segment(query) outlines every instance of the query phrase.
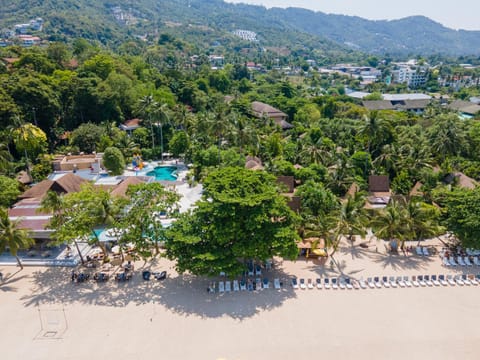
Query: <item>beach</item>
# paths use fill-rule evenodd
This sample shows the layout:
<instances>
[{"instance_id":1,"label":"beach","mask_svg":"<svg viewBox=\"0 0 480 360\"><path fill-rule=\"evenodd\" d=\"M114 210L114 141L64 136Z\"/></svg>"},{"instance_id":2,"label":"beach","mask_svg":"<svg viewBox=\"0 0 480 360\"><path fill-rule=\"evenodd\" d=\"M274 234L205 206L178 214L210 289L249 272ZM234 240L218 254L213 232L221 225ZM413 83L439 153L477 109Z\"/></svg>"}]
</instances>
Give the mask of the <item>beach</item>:
<instances>
[{"instance_id":1,"label":"beach","mask_svg":"<svg viewBox=\"0 0 480 360\"><path fill-rule=\"evenodd\" d=\"M480 272L476 267L447 269L442 267L438 256L425 257L384 254L376 245L366 249L345 244L334 257L340 268L331 269L329 263L322 265L316 260L276 261L274 270L265 273L269 278L280 277L284 285L281 290L269 289L218 294L207 293L208 279L176 274L170 261L163 259L150 263L136 262L136 275L130 282L84 283L70 283L69 276L71 269L28 267L21 271L13 266L0 268L7 279L0 286L0 315L2 326L0 339L2 359L84 359L88 357L126 359L131 358L154 359L304 359L330 357L341 359L410 359L451 358L476 359L480 337L478 329L480 286L462 286L351 290L314 289L294 290L288 281L291 276L310 278L337 275L341 272L353 278L387 275L454 274ZM143 281L140 272L142 268L167 270L169 275L165 281Z\"/></svg>"}]
</instances>

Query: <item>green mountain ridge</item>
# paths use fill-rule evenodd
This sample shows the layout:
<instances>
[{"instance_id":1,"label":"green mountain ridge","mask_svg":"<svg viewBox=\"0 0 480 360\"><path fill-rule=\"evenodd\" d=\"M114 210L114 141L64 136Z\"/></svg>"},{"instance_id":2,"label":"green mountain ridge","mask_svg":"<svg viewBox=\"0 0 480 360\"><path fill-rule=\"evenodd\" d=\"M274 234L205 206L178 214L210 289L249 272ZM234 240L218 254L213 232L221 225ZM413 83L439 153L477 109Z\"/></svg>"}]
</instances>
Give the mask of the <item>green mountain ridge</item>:
<instances>
[{"instance_id":1,"label":"green mountain ridge","mask_svg":"<svg viewBox=\"0 0 480 360\"><path fill-rule=\"evenodd\" d=\"M198 26L198 32L207 31L204 27L209 27L217 32L226 34L236 29L244 29L257 32L261 46L298 46L313 47L321 51L348 54L354 51L360 51L381 54L420 54L425 55L437 53L455 55L480 54L480 31L453 30L420 15L392 21L372 21L357 17L327 14L298 8L283 9L241 4L232 4L219 0L123 0L111 1L78 0L74 2L70 0L27 1L23 0L0 0L0 28L6 28L38 16L42 17L46 20L44 32L53 40L63 40L69 37L82 37L107 42L121 42L131 37L157 33L167 28L172 31L172 23L180 32L192 26ZM113 9L117 7L133 18L127 23L115 19Z\"/></svg>"}]
</instances>

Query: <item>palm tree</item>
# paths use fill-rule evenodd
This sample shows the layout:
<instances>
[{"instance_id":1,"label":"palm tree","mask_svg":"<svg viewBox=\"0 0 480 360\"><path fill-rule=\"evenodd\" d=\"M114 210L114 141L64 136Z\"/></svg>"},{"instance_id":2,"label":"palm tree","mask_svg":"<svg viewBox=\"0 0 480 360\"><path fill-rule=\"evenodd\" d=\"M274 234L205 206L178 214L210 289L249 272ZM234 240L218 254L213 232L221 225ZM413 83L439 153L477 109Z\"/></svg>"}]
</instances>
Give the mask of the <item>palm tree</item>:
<instances>
[{"instance_id":1,"label":"palm tree","mask_svg":"<svg viewBox=\"0 0 480 360\"><path fill-rule=\"evenodd\" d=\"M165 103L160 105L158 104L157 103L153 110L154 117L156 121L155 125L157 126L158 125L160 129L160 136L161 156L161 161L163 164L163 154L164 150L163 137L163 125L166 125L170 123L170 115L169 111L168 104Z\"/></svg>"},{"instance_id":2,"label":"palm tree","mask_svg":"<svg viewBox=\"0 0 480 360\"><path fill-rule=\"evenodd\" d=\"M398 241L400 241L400 246L403 250L404 242L410 234L410 229L408 221L408 213L406 209L406 199L402 197L400 198L391 200L387 207L377 212L372 218L370 225L376 237L389 241L394 248L396 246Z\"/></svg>"},{"instance_id":3,"label":"palm tree","mask_svg":"<svg viewBox=\"0 0 480 360\"><path fill-rule=\"evenodd\" d=\"M140 115L150 128L152 144L152 152L154 151L155 145L155 138L153 128L153 115L154 111L158 104L154 99L152 95L146 95L139 100L139 107L137 113Z\"/></svg>"},{"instance_id":4,"label":"palm tree","mask_svg":"<svg viewBox=\"0 0 480 360\"><path fill-rule=\"evenodd\" d=\"M365 236L367 232L367 227L369 223L369 219L366 211L364 207L365 205L365 197L360 191L351 196L347 196L346 200L342 201L338 214L336 228L337 242L339 242L342 235L345 236L353 243L355 235Z\"/></svg>"},{"instance_id":5,"label":"palm tree","mask_svg":"<svg viewBox=\"0 0 480 360\"><path fill-rule=\"evenodd\" d=\"M407 217L408 215L407 221L409 228L411 239L419 242L424 239L431 238L442 233L443 229L439 224L440 211L434 206L426 203L417 198L411 198L406 205Z\"/></svg>"},{"instance_id":6,"label":"palm tree","mask_svg":"<svg viewBox=\"0 0 480 360\"><path fill-rule=\"evenodd\" d=\"M380 117L378 111L372 111L369 116L364 116L363 121L358 130L358 134L366 143L367 152L371 154L373 158L377 156L382 145L390 142L392 137L392 133L390 128L386 121Z\"/></svg>"},{"instance_id":7,"label":"palm tree","mask_svg":"<svg viewBox=\"0 0 480 360\"><path fill-rule=\"evenodd\" d=\"M4 252L7 247L9 248L10 254L16 258L17 262L21 269L23 269L23 266L18 256L18 250L26 249L33 245L35 242L30 236L28 231L20 227L21 219L11 220L8 215L8 211L6 209L0 208L0 252Z\"/></svg>"},{"instance_id":8,"label":"palm tree","mask_svg":"<svg viewBox=\"0 0 480 360\"><path fill-rule=\"evenodd\" d=\"M437 155L441 162L445 160L447 156L459 154L465 143L465 134L463 125L456 115L452 114L447 115L442 115L437 118L435 125L428 129L428 134L429 142L431 146L432 153Z\"/></svg>"}]
</instances>

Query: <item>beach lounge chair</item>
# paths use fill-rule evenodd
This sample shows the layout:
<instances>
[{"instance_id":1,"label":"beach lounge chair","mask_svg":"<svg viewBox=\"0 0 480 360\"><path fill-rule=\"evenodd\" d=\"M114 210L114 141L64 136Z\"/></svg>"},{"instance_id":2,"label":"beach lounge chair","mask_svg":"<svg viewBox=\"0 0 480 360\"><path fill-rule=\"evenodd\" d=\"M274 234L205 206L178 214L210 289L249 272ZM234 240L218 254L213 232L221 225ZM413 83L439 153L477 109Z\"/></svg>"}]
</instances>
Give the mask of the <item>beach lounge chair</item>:
<instances>
[{"instance_id":1,"label":"beach lounge chair","mask_svg":"<svg viewBox=\"0 0 480 360\"><path fill-rule=\"evenodd\" d=\"M360 282L354 279L349 279L349 281L352 285L355 290L357 290L361 288L359 283Z\"/></svg>"},{"instance_id":2,"label":"beach lounge chair","mask_svg":"<svg viewBox=\"0 0 480 360\"><path fill-rule=\"evenodd\" d=\"M461 275L455 275L454 278L453 278L456 284L461 286L465 285L465 284L462 279Z\"/></svg>"},{"instance_id":3,"label":"beach lounge chair","mask_svg":"<svg viewBox=\"0 0 480 360\"><path fill-rule=\"evenodd\" d=\"M431 280L429 275L424 275L424 280L427 286L433 286L433 282Z\"/></svg>"},{"instance_id":4,"label":"beach lounge chair","mask_svg":"<svg viewBox=\"0 0 480 360\"><path fill-rule=\"evenodd\" d=\"M454 258L453 257L449 257L449 259L448 259L451 266L456 266L458 265Z\"/></svg>"},{"instance_id":5,"label":"beach lounge chair","mask_svg":"<svg viewBox=\"0 0 480 360\"><path fill-rule=\"evenodd\" d=\"M423 277L422 275L418 275L417 278L417 282L418 282L420 286L424 287L426 286L426 282L425 282Z\"/></svg>"},{"instance_id":6,"label":"beach lounge chair","mask_svg":"<svg viewBox=\"0 0 480 360\"><path fill-rule=\"evenodd\" d=\"M443 257L442 259L442 263L443 265L449 267L447 266L451 266L451 265L448 258L447 257Z\"/></svg>"},{"instance_id":7,"label":"beach lounge chair","mask_svg":"<svg viewBox=\"0 0 480 360\"><path fill-rule=\"evenodd\" d=\"M261 266L257 264L255 268L255 275L257 276L262 275Z\"/></svg>"},{"instance_id":8,"label":"beach lounge chair","mask_svg":"<svg viewBox=\"0 0 480 360\"><path fill-rule=\"evenodd\" d=\"M331 279L332 285L332 289L336 289L335 290L339 288L338 286L337 279L338 278L333 278Z\"/></svg>"},{"instance_id":9,"label":"beach lounge chair","mask_svg":"<svg viewBox=\"0 0 480 360\"><path fill-rule=\"evenodd\" d=\"M465 264L468 266L473 266L473 265L468 256L465 256L464 259Z\"/></svg>"},{"instance_id":10,"label":"beach lounge chair","mask_svg":"<svg viewBox=\"0 0 480 360\"><path fill-rule=\"evenodd\" d=\"M300 288L302 289L306 289L305 279L301 278L300 281Z\"/></svg>"},{"instance_id":11,"label":"beach lounge chair","mask_svg":"<svg viewBox=\"0 0 480 360\"><path fill-rule=\"evenodd\" d=\"M476 280L475 275L471 274L469 275L469 279L472 285L479 285L479 283L477 279Z\"/></svg>"},{"instance_id":12,"label":"beach lounge chair","mask_svg":"<svg viewBox=\"0 0 480 360\"><path fill-rule=\"evenodd\" d=\"M225 277L226 275L227 274L223 271L222 270L219 274L219 276Z\"/></svg>"},{"instance_id":13,"label":"beach lounge chair","mask_svg":"<svg viewBox=\"0 0 480 360\"><path fill-rule=\"evenodd\" d=\"M231 292L231 282L229 281L225 281L225 292Z\"/></svg>"},{"instance_id":14,"label":"beach lounge chair","mask_svg":"<svg viewBox=\"0 0 480 360\"><path fill-rule=\"evenodd\" d=\"M396 281L398 285L402 288L404 288L406 286L404 281L402 277L401 276L397 276Z\"/></svg>"},{"instance_id":15,"label":"beach lounge chair","mask_svg":"<svg viewBox=\"0 0 480 360\"><path fill-rule=\"evenodd\" d=\"M254 289L254 284L252 280L248 279L247 283L247 287L248 291L253 291Z\"/></svg>"},{"instance_id":16,"label":"beach lounge chair","mask_svg":"<svg viewBox=\"0 0 480 360\"><path fill-rule=\"evenodd\" d=\"M291 277L291 282L292 286L294 289L298 289L298 283L296 278L294 276L292 279Z\"/></svg>"},{"instance_id":17,"label":"beach lounge chair","mask_svg":"<svg viewBox=\"0 0 480 360\"><path fill-rule=\"evenodd\" d=\"M416 249L416 254L420 256L423 256L423 252L421 247L419 246L417 246Z\"/></svg>"},{"instance_id":18,"label":"beach lounge chair","mask_svg":"<svg viewBox=\"0 0 480 360\"><path fill-rule=\"evenodd\" d=\"M382 284L379 277L374 277L374 280L373 278L376 287L378 288L382 288Z\"/></svg>"},{"instance_id":19,"label":"beach lounge chair","mask_svg":"<svg viewBox=\"0 0 480 360\"><path fill-rule=\"evenodd\" d=\"M375 289L375 284L372 278L370 277L368 278L367 279L367 283L369 287L373 289L374 287Z\"/></svg>"},{"instance_id":20,"label":"beach lounge chair","mask_svg":"<svg viewBox=\"0 0 480 360\"><path fill-rule=\"evenodd\" d=\"M473 259L473 261L476 266L480 266L480 261L478 257L479 256L474 256Z\"/></svg>"},{"instance_id":21,"label":"beach lounge chair","mask_svg":"<svg viewBox=\"0 0 480 360\"><path fill-rule=\"evenodd\" d=\"M343 290L346 289L346 285L345 281L343 277L340 277L338 280L339 288Z\"/></svg>"},{"instance_id":22,"label":"beach lounge chair","mask_svg":"<svg viewBox=\"0 0 480 360\"><path fill-rule=\"evenodd\" d=\"M472 284L467 275L465 274L464 273L461 277L461 278L465 285L472 285Z\"/></svg>"},{"instance_id":23,"label":"beach lounge chair","mask_svg":"<svg viewBox=\"0 0 480 360\"><path fill-rule=\"evenodd\" d=\"M253 277L254 275L254 270L253 265L249 265L248 270L248 276Z\"/></svg>"},{"instance_id":24,"label":"beach lounge chair","mask_svg":"<svg viewBox=\"0 0 480 360\"><path fill-rule=\"evenodd\" d=\"M359 279L359 284L361 289L365 289L367 288L367 284L363 278L363 277Z\"/></svg>"},{"instance_id":25,"label":"beach lounge chair","mask_svg":"<svg viewBox=\"0 0 480 360\"><path fill-rule=\"evenodd\" d=\"M383 276L382 279L383 286L386 288L390 288L391 286L387 276Z\"/></svg>"},{"instance_id":26,"label":"beach lounge chair","mask_svg":"<svg viewBox=\"0 0 480 360\"><path fill-rule=\"evenodd\" d=\"M325 278L324 281L324 288L326 289L330 289L330 283L329 278Z\"/></svg>"},{"instance_id":27,"label":"beach lounge chair","mask_svg":"<svg viewBox=\"0 0 480 360\"><path fill-rule=\"evenodd\" d=\"M350 278L348 277L346 277L345 280L345 284L348 290L349 288L349 290L353 289L353 285Z\"/></svg>"},{"instance_id":28,"label":"beach lounge chair","mask_svg":"<svg viewBox=\"0 0 480 360\"><path fill-rule=\"evenodd\" d=\"M461 266L466 266L466 265L462 257L461 256L457 256L457 263Z\"/></svg>"},{"instance_id":29,"label":"beach lounge chair","mask_svg":"<svg viewBox=\"0 0 480 360\"><path fill-rule=\"evenodd\" d=\"M428 256L430 255L427 247L422 247L422 253L424 256Z\"/></svg>"},{"instance_id":30,"label":"beach lounge chair","mask_svg":"<svg viewBox=\"0 0 480 360\"><path fill-rule=\"evenodd\" d=\"M456 282L453 276L451 275L447 275L446 278L449 285L454 286L456 285Z\"/></svg>"},{"instance_id":31,"label":"beach lounge chair","mask_svg":"<svg viewBox=\"0 0 480 360\"><path fill-rule=\"evenodd\" d=\"M218 292L221 293L225 292L225 285L223 281L219 281L218 286Z\"/></svg>"},{"instance_id":32,"label":"beach lounge chair","mask_svg":"<svg viewBox=\"0 0 480 360\"><path fill-rule=\"evenodd\" d=\"M240 280L240 289L241 291L245 291L247 288L245 279L241 279L243 280Z\"/></svg>"},{"instance_id":33,"label":"beach lounge chair","mask_svg":"<svg viewBox=\"0 0 480 360\"><path fill-rule=\"evenodd\" d=\"M274 281L274 287L275 289L279 289L281 288L280 281L278 278L275 278Z\"/></svg>"},{"instance_id":34,"label":"beach lounge chair","mask_svg":"<svg viewBox=\"0 0 480 360\"><path fill-rule=\"evenodd\" d=\"M406 287L412 287L412 283L409 278L409 276L404 276L403 278L404 284L405 282Z\"/></svg>"},{"instance_id":35,"label":"beach lounge chair","mask_svg":"<svg viewBox=\"0 0 480 360\"><path fill-rule=\"evenodd\" d=\"M431 275L431 280L433 284L433 285L438 286L440 286L441 285L436 275Z\"/></svg>"},{"instance_id":36,"label":"beach lounge chair","mask_svg":"<svg viewBox=\"0 0 480 360\"><path fill-rule=\"evenodd\" d=\"M161 280L165 280L167 276L167 272L165 271L160 271L162 272L157 272L153 273L154 277L156 278L154 279L161 281Z\"/></svg>"},{"instance_id":37,"label":"beach lounge chair","mask_svg":"<svg viewBox=\"0 0 480 360\"><path fill-rule=\"evenodd\" d=\"M441 285L443 286L447 286L448 284L448 282L446 280L445 275L442 274L438 276L438 279Z\"/></svg>"},{"instance_id":38,"label":"beach lounge chair","mask_svg":"<svg viewBox=\"0 0 480 360\"><path fill-rule=\"evenodd\" d=\"M394 276L390 276L392 277L389 277L389 282L391 287L393 288L397 288L398 285L397 284L396 280Z\"/></svg>"},{"instance_id":39,"label":"beach lounge chair","mask_svg":"<svg viewBox=\"0 0 480 360\"><path fill-rule=\"evenodd\" d=\"M240 289L238 280L233 280L233 291L239 291Z\"/></svg>"},{"instance_id":40,"label":"beach lounge chair","mask_svg":"<svg viewBox=\"0 0 480 360\"><path fill-rule=\"evenodd\" d=\"M415 287L419 287L420 285L418 281L417 282L417 278L416 276L412 276L411 279L412 285Z\"/></svg>"},{"instance_id":41,"label":"beach lounge chair","mask_svg":"<svg viewBox=\"0 0 480 360\"><path fill-rule=\"evenodd\" d=\"M255 289L257 290L261 290L262 288L262 283L261 278L257 277L255 281Z\"/></svg>"},{"instance_id":42,"label":"beach lounge chair","mask_svg":"<svg viewBox=\"0 0 480 360\"><path fill-rule=\"evenodd\" d=\"M268 278L264 278L263 281L263 287L264 289L268 289L269 287L269 280Z\"/></svg>"},{"instance_id":43,"label":"beach lounge chair","mask_svg":"<svg viewBox=\"0 0 480 360\"><path fill-rule=\"evenodd\" d=\"M316 278L316 286L319 290L320 288L321 290L322 286L321 278Z\"/></svg>"},{"instance_id":44,"label":"beach lounge chair","mask_svg":"<svg viewBox=\"0 0 480 360\"><path fill-rule=\"evenodd\" d=\"M311 278L307 279L307 285L308 289L313 289L314 287L313 282Z\"/></svg>"}]
</instances>

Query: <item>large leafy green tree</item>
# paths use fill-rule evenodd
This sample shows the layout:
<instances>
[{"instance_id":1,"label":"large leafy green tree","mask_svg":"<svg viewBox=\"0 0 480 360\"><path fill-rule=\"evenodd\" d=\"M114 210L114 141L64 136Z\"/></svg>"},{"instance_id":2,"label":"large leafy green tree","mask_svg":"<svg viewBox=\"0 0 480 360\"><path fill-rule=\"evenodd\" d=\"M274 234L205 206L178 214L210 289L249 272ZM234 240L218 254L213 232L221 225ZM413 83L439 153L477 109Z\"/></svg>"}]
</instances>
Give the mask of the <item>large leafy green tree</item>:
<instances>
[{"instance_id":1,"label":"large leafy green tree","mask_svg":"<svg viewBox=\"0 0 480 360\"><path fill-rule=\"evenodd\" d=\"M4 252L8 248L11 255L15 257L19 266L23 269L23 266L18 255L18 250L24 249L28 248L34 244L34 240L30 236L27 230L20 227L21 219L11 220L8 215L8 211L4 208L0 208L0 253Z\"/></svg>"},{"instance_id":2,"label":"large leafy green tree","mask_svg":"<svg viewBox=\"0 0 480 360\"><path fill-rule=\"evenodd\" d=\"M109 192L101 188L95 187L91 184L85 184L80 191L64 195L61 204L61 210L54 214L49 226L50 228L54 229L53 238L60 243L69 243L79 238L88 238L101 247L106 257L106 251L95 230L101 227L115 224L118 220L121 211L125 204L125 199L111 196Z\"/></svg>"},{"instance_id":3,"label":"large leafy green tree","mask_svg":"<svg viewBox=\"0 0 480 360\"><path fill-rule=\"evenodd\" d=\"M463 189L456 189L452 192L446 192L437 196L436 200L440 202L444 207L445 212L444 217L444 221L448 231L452 232L461 242L466 247L480 249L480 218L478 214L480 207L480 187L473 190Z\"/></svg>"},{"instance_id":4,"label":"large leafy green tree","mask_svg":"<svg viewBox=\"0 0 480 360\"><path fill-rule=\"evenodd\" d=\"M15 201L21 192L19 187L20 183L16 180L5 176L0 176L0 195L1 193L0 202L0 206L7 207L11 206Z\"/></svg>"},{"instance_id":5,"label":"large leafy green tree","mask_svg":"<svg viewBox=\"0 0 480 360\"><path fill-rule=\"evenodd\" d=\"M205 179L203 199L197 203L197 207L192 212L182 215L169 231L166 245L167 257L177 260L177 267L180 272L190 271L195 274L215 275L222 271L232 275L241 273L245 268L244 262L248 259L265 260L275 255L293 258L297 255L296 241L298 237L295 229L296 217L286 204L286 200L279 192L274 177L264 172L247 170L243 168L227 167L212 173Z\"/></svg>"},{"instance_id":6,"label":"large leafy green tree","mask_svg":"<svg viewBox=\"0 0 480 360\"><path fill-rule=\"evenodd\" d=\"M157 182L134 185L129 186L127 193L129 202L120 222L117 226L124 229L120 244L133 243L136 251L142 258L147 259L159 254L160 251L159 244L166 239L165 233L166 229L162 224L160 220L161 216L170 217L175 216L178 212L178 202L180 197L175 191L167 190L164 186Z\"/></svg>"},{"instance_id":7,"label":"large leafy green tree","mask_svg":"<svg viewBox=\"0 0 480 360\"><path fill-rule=\"evenodd\" d=\"M113 175L121 175L125 167L125 161L124 157L122 153L118 148L114 147L109 147L105 149L102 161L106 169Z\"/></svg>"}]
</instances>

